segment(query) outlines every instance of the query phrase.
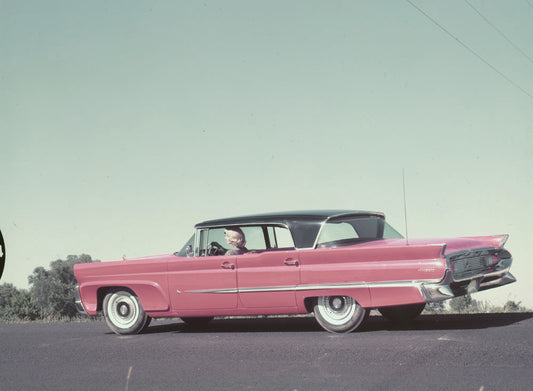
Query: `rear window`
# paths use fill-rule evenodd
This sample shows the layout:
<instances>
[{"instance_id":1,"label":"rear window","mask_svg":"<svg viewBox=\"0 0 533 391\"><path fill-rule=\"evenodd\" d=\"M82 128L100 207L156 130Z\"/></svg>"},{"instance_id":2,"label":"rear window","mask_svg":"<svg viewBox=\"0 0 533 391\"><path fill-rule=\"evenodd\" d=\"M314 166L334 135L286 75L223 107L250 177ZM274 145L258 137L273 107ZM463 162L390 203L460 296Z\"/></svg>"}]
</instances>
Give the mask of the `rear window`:
<instances>
[{"instance_id":1,"label":"rear window","mask_svg":"<svg viewBox=\"0 0 533 391\"><path fill-rule=\"evenodd\" d=\"M377 217L363 217L355 218L347 218L333 219L327 222L323 227L319 235L317 243L317 248L326 248L347 246L359 243L384 239L400 238L404 237L388 224L384 219Z\"/></svg>"}]
</instances>

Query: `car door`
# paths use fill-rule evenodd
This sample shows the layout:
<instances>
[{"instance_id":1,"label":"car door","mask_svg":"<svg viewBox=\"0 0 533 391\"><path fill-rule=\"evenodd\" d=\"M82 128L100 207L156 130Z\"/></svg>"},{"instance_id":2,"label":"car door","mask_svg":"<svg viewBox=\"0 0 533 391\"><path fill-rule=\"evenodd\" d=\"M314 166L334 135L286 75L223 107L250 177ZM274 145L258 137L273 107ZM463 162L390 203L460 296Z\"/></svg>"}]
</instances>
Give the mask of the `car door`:
<instances>
[{"instance_id":1,"label":"car door","mask_svg":"<svg viewBox=\"0 0 533 391\"><path fill-rule=\"evenodd\" d=\"M237 288L236 261L235 256L204 256L200 257L184 258L177 257L175 261L168 262L168 280L172 309L179 310L231 309L237 307Z\"/></svg>"},{"instance_id":2,"label":"car door","mask_svg":"<svg viewBox=\"0 0 533 391\"><path fill-rule=\"evenodd\" d=\"M249 253L237 256L237 274L239 294L239 307L250 308L277 308L296 307L296 288L300 283L300 267L298 258L298 254L296 250L272 250L258 253Z\"/></svg>"}]
</instances>

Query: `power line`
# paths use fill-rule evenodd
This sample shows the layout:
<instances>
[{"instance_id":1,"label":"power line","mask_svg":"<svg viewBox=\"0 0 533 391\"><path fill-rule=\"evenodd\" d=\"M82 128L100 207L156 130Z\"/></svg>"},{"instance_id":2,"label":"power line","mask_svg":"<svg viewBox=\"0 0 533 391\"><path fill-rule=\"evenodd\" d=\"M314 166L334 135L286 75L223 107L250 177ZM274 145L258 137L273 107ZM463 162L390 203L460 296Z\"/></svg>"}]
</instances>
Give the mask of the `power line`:
<instances>
[{"instance_id":1,"label":"power line","mask_svg":"<svg viewBox=\"0 0 533 391\"><path fill-rule=\"evenodd\" d=\"M429 20L457 42L472 54L498 74L503 78L509 83L533 100L533 95L512 80L485 59L457 37L454 35L442 25L415 4L410 0L406 0L409 4L423 15Z\"/></svg>"},{"instance_id":2,"label":"power line","mask_svg":"<svg viewBox=\"0 0 533 391\"><path fill-rule=\"evenodd\" d=\"M519 52L533 64L533 59L529 56L520 48L513 42L497 27L487 18L477 9L467 0L464 0L475 12L501 36Z\"/></svg>"}]
</instances>

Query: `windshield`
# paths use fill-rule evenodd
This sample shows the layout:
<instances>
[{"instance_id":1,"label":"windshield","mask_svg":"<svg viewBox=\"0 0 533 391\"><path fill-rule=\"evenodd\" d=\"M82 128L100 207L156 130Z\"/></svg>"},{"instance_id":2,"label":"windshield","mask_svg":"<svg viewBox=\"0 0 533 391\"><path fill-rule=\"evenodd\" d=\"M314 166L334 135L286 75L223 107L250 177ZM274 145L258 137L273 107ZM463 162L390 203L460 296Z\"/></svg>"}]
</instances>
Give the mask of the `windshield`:
<instances>
[{"instance_id":1,"label":"windshield","mask_svg":"<svg viewBox=\"0 0 533 391\"><path fill-rule=\"evenodd\" d=\"M364 217L360 218L349 217L343 218L333 219L327 222L323 227L319 235L317 243L317 248L326 248L346 246L364 242L386 239L403 238L401 234L389 225L384 219L377 217Z\"/></svg>"},{"instance_id":2,"label":"windshield","mask_svg":"<svg viewBox=\"0 0 533 391\"><path fill-rule=\"evenodd\" d=\"M174 254L175 255L181 257L189 257L193 256L194 241L195 235L193 234L186 244L183 247L180 251Z\"/></svg>"}]
</instances>

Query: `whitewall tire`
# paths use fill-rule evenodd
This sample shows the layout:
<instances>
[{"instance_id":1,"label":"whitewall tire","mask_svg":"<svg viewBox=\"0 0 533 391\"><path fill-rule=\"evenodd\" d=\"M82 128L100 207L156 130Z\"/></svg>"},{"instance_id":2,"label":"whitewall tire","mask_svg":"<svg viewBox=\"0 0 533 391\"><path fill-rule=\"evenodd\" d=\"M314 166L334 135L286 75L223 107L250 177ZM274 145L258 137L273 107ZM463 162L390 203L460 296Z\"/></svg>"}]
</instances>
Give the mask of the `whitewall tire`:
<instances>
[{"instance_id":1,"label":"whitewall tire","mask_svg":"<svg viewBox=\"0 0 533 391\"><path fill-rule=\"evenodd\" d=\"M368 317L369 310L362 307L352 298L348 296L323 296L318 298L314 308L314 314L317 321L325 330L335 333L348 333L360 327Z\"/></svg>"}]
</instances>

